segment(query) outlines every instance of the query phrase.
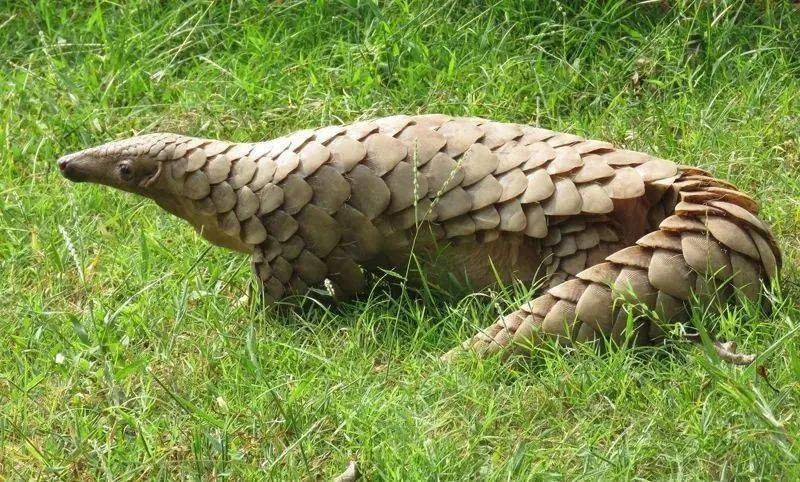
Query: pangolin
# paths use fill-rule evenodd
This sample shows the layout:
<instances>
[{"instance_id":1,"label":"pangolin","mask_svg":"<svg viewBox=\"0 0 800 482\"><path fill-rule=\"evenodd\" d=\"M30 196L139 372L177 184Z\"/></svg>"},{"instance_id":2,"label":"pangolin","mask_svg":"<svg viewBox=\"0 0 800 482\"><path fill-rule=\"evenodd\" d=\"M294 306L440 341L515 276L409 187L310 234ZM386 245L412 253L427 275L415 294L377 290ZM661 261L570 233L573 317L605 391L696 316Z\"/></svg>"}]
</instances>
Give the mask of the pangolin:
<instances>
[{"instance_id":1,"label":"pangolin","mask_svg":"<svg viewBox=\"0 0 800 482\"><path fill-rule=\"evenodd\" d=\"M435 280L455 277L478 289L500 281L542 282L546 290L462 344L481 355L514 352L548 337L562 344L629 339L642 345L664 339L663 323L687 320L691 299L715 304L742 297L757 300L762 287L779 273L780 252L753 199L705 171L643 153L616 148L610 143L525 125L433 114L411 116L403 115L300 131L265 142L235 143L167 133L148 134L112 142L62 157L57 164L66 179L104 184L150 198L167 211L190 222L199 233L214 244L249 254L266 300L274 300L324 285L340 300L356 295L365 287L365 273L384 267L406 267L413 252L416 265ZM719 351L735 357L720 343Z\"/></svg>"}]
</instances>

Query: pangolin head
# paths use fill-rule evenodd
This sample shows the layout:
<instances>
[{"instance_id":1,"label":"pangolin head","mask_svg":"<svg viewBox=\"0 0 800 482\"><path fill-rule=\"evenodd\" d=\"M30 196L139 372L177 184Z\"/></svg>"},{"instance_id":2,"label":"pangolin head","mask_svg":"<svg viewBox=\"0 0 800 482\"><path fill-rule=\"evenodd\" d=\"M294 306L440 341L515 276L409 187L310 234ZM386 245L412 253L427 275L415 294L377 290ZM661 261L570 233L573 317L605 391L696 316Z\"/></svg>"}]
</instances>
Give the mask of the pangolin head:
<instances>
[{"instance_id":1,"label":"pangolin head","mask_svg":"<svg viewBox=\"0 0 800 482\"><path fill-rule=\"evenodd\" d=\"M181 153L186 153L186 141L200 141L198 146L211 141L186 137L175 134L154 133L111 142L61 157L57 162L62 175L73 182L88 182L101 184L150 198L167 211L190 222L200 234L214 244L238 251L249 253L251 249L238 236L227 233L219 227L216 213L199 212L195 207L196 198L188 198L183 191L185 172L176 178L174 166L177 159L186 160ZM182 150L176 150L176 144L182 144Z\"/></svg>"},{"instance_id":2,"label":"pangolin head","mask_svg":"<svg viewBox=\"0 0 800 482\"><path fill-rule=\"evenodd\" d=\"M155 190L167 187L158 182L165 176L161 176L163 163L158 158L156 148L165 134L148 134L108 143L63 156L56 162L63 176L74 182L92 182L143 195L152 198Z\"/></svg>"}]
</instances>

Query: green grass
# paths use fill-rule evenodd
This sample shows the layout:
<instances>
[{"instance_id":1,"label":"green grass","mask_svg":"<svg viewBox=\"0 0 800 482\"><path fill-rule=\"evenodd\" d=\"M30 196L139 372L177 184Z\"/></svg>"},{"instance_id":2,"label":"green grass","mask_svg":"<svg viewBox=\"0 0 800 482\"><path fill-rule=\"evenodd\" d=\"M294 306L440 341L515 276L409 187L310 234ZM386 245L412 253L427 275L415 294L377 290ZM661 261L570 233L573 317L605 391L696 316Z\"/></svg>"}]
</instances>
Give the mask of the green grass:
<instances>
[{"instance_id":1,"label":"green grass","mask_svg":"<svg viewBox=\"0 0 800 482\"><path fill-rule=\"evenodd\" d=\"M6 0L0 8L0 478L132 479L217 478L329 479L356 458L369 480L616 478L674 479L791 478L800 460L800 347L793 333L800 319L800 12L788 2L676 1L670 10L656 2L395 1L230 2L71 2ZM247 259L208 246L184 224L141 199L97 187L72 185L60 178L53 162L61 154L138 132L164 130L237 140L266 139L297 129L398 113L437 112L482 116L569 131L703 167L755 195L785 252L785 272L770 315L747 309L698 316L750 351L763 352L771 386L753 370L721 365L687 342L670 349L619 350L601 357L582 349L570 354L548 346L531 361L511 364L467 359L448 367L436 362L437 357L526 294L516 286L463 298L447 293L416 293L390 274L380 279L370 297L333 308L306 298L294 309L264 313L242 300L251 284Z\"/></svg>"}]
</instances>

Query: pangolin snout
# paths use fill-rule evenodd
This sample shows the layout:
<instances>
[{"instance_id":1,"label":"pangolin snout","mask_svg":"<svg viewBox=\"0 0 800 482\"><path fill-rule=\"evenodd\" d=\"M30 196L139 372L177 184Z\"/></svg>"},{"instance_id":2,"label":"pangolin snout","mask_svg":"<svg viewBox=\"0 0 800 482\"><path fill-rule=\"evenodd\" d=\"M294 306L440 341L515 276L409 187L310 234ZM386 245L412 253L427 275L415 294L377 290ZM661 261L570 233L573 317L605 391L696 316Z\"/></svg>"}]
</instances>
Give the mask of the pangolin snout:
<instances>
[{"instance_id":1,"label":"pangolin snout","mask_svg":"<svg viewBox=\"0 0 800 482\"><path fill-rule=\"evenodd\" d=\"M81 182L85 180L85 176L83 175L74 161L75 155L71 154L62 157L57 160L57 164L62 175L69 180L75 182Z\"/></svg>"}]
</instances>

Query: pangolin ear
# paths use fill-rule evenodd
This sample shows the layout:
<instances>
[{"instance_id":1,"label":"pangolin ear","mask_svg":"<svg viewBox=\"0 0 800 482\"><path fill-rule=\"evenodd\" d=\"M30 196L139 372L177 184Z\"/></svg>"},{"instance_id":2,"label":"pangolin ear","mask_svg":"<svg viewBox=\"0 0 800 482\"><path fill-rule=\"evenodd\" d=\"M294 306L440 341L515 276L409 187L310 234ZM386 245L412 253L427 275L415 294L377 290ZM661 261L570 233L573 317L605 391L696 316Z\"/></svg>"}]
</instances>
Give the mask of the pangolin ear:
<instances>
[{"instance_id":1,"label":"pangolin ear","mask_svg":"<svg viewBox=\"0 0 800 482\"><path fill-rule=\"evenodd\" d=\"M142 179L140 186L145 189L148 188L157 181L160 177L163 169L164 163L159 161L157 164L156 171L151 175Z\"/></svg>"}]
</instances>

